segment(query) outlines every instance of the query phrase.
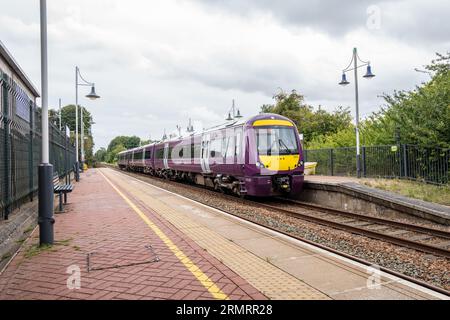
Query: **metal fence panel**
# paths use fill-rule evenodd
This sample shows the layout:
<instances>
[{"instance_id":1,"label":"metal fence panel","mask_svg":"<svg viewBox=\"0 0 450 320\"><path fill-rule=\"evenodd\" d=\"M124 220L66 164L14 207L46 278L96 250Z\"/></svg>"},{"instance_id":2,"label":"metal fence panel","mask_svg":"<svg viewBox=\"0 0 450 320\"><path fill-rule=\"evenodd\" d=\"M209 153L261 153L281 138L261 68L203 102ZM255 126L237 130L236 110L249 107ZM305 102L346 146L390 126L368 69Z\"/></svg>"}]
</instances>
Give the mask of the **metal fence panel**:
<instances>
[{"instance_id":1,"label":"metal fence panel","mask_svg":"<svg viewBox=\"0 0 450 320\"><path fill-rule=\"evenodd\" d=\"M362 176L367 177L398 178L402 178L422 181L434 184L448 184L450 179L450 150L441 148L431 147L422 147L407 144L396 146L387 145L371 146L365 146L361 147L361 160ZM356 176L356 147L346 147L344 148L305 150L305 161L318 163L315 174L324 175L351 176Z\"/></svg>"},{"instance_id":2,"label":"metal fence panel","mask_svg":"<svg viewBox=\"0 0 450 320\"><path fill-rule=\"evenodd\" d=\"M40 110L21 88L16 83L0 70L0 218L8 218L9 213L26 201L32 200L38 186L38 167L41 157L41 114ZM54 169L61 177L70 172L75 161L75 153L74 146L69 142L69 138L54 125L50 123L50 162L54 165Z\"/></svg>"}]
</instances>

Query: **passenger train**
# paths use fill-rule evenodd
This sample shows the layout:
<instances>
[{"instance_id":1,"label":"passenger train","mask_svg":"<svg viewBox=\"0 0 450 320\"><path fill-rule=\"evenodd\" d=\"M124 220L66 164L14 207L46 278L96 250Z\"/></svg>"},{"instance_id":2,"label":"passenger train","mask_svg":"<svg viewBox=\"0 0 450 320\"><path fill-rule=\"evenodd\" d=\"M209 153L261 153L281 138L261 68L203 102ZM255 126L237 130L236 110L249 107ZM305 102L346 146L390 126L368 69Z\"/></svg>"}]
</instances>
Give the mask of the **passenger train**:
<instances>
[{"instance_id":1,"label":"passenger train","mask_svg":"<svg viewBox=\"0 0 450 320\"><path fill-rule=\"evenodd\" d=\"M121 152L118 156L118 165L120 169L145 173L169 179L184 181L213 188L218 191L233 193L239 196L251 196L264 197L299 193L303 189L304 169L303 154L297 129L294 123L288 118L274 114L260 114L246 119L242 118L230 121L225 124L210 128L198 133L193 132L169 139Z\"/></svg>"}]
</instances>

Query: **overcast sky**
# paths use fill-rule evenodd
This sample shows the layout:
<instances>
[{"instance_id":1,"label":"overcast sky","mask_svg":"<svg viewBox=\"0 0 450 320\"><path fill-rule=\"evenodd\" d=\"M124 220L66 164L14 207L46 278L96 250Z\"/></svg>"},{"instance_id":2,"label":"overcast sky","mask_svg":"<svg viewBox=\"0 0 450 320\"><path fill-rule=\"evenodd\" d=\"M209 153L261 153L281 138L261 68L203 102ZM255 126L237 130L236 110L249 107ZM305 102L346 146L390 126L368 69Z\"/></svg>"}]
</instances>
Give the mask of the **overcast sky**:
<instances>
[{"instance_id":1,"label":"overcast sky","mask_svg":"<svg viewBox=\"0 0 450 320\"><path fill-rule=\"evenodd\" d=\"M188 117L192 118L196 127L214 124L223 120L234 98L243 115L257 114L262 104L273 102L272 97L279 87L287 91L293 89L305 95L306 103L332 110L338 106L350 106L354 111L354 87L338 87L342 69L350 62L353 47L357 47L360 57L371 62L376 77L370 80L359 78L361 115L366 116L379 109L383 102L379 95L398 89L410 89L428 79L428 75L415 72L414 68L427 64L437 52L444 53L450 49L450 0L365 1L233 0L171 0L159 1L137 0L48 0L49 70L49 98L51 106L56 106L59 97L65 104L74 103L74 69L77 64L86 80L96 83L97 92L103 98L93 102L83 98L89 88L80 87L81 101L92 113L96 123L93 130L97 150L118 135L137 135L143 138L161 139L164 128L170 133L178 125L186 126ZM39 0L0 0L0 38L36 86L40 89ZM348 80L353 83L353 74L348 74Z\"/></svg>"}]
</instances>

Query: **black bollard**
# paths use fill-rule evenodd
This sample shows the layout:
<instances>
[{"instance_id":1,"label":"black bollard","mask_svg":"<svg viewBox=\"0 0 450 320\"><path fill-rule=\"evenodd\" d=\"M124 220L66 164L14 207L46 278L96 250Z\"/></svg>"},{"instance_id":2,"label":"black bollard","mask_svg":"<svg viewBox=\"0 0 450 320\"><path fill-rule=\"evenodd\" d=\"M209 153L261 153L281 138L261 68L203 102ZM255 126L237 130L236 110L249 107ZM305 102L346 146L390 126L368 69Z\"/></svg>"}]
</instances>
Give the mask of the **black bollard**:
<instances>
[{"instance_id":1,"label":"black bollard","mask_svg":"<svg viewBox=\"0 0 450 320\"><path fill-rule=\"evenodd\" d=\"M40 164L38 168L38 188L39 204L38 219L39 229L40 245L53 245L54 241L54 230L53 230L55 219L54 221L53 214L54 205L53 202L54 197L53 194L53 166L50 164Z\"/></svg>"},{"instance_id":2,"label":"black bollard","mask_svg":"<svg viewBox=\"0 0 450 320\"><path fill-rule=\"evenodd\" d=\"M76 182L78 182L80 178L79 175L80 166L79 168L79 162L77 162L79 161L75 162L75 178Z\"/></svg>"}]
</instances>

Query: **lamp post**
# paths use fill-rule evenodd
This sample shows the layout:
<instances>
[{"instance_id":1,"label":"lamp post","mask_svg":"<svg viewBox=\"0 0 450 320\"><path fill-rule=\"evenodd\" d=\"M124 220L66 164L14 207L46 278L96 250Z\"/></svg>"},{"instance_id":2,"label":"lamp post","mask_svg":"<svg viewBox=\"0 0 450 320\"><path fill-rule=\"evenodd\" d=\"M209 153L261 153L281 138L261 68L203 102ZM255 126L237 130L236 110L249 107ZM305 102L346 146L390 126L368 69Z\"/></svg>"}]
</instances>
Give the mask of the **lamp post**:
<instances>
[{"instance_id":1,"label":"lamp post","mask_svg":"<svg viewBox=\"0 0 450 320\"><path fill-rule=\"evenodd\" d=\"M356 126L355 130L356 138L356 157L357 177L360 178L361 176L360 151L359 126L359 103L358 80L358 76L357 69L366 66L366 74L362 77L369 79L375 77L371 70L370 61L364 61L360 59L357 53L357 48L354 48L353 51L352 59L347 67L343 71L341 80L342 81L338 83L343 86L347 85L351 82L347 81L345 72L354 71L355 89L355 118ZM358 61L362 63L358 66ZM353 68L351 67L353 63Z\"/></svg>"},{"instance_id":2,"label":"lamp post","mask_svg":"<svg viewBox=\"0 0 450 320\"><path fill-rule=\"evenodd\" d=\"M228 114L228 116L226 120L229 121L234 120L236 118L242 118L242 114L241 116L239 109L236 109L235 105L235 101L233 98L232 102L232 106L229 111Z\"/></svg>"},{"instance_id":3,"label":"lamp post","mask_svg":"<svg viewBox=\"0 0 450 320\"><path fill-rule=\"evenodd\" d=\"M48 81L47 36L47 17L46 0L40 0L40 38L41 60L41 92L42 96L41 103L42 145L41 163L38 168L38 215L39 233L40 245L52 245L54 241L54 236L53 227L54 223L53 212L53 167L49 162L49 131L48 108Z\"/></svg>"},{"instance_id":4,"label":"lamp post","mask_svg":"<svg viewBox=\"0 0 450 320\"><path fill-rule=\"evenodd\" d=\"M62 116L61 111L62 113L61 102L61 98L59 98L59 129L61 132L62 128Z\"/></svg>"},{"instance_id":5,"label":"lamp post","mask_svg":"<svg viewBox=\"0 0 450 320\"><path fill-rule=\"evenodd\" d=\"M75 93L76 100L75 104L76 108L76 123L75 127L76 163L75 165L76 167L75 177L76 181L79 181L79 176L80 164L78 150L79 150L78 141L78 86L91 86L91 91L86 97L93 100L100 98L95 91L95 84L87 81L82 77L78 66L75 66L75 72L76 75L75 80ZM83 171L84 157L84 132L83 111L82 107L80 117L81 115L81 165ZM84 82L79 83L79 78Z\"/></svg>"}]
</instances>

